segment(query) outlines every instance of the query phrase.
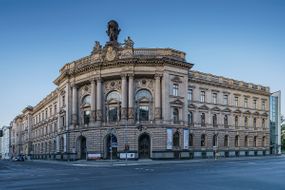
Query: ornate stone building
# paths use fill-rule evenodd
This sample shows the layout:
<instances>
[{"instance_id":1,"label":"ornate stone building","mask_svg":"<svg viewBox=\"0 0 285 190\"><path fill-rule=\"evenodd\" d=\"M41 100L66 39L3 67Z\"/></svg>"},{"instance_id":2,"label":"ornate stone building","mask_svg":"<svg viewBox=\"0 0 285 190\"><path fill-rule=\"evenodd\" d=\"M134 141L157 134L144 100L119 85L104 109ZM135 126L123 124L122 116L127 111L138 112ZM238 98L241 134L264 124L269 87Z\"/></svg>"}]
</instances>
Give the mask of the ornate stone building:
<instances>
[{"instance_id":1,"label":"ornate stone building","mask_svg":"<svg viewBox=\"0 0 285 190\"><path fill-rule=\"evenodd\" d=\"M16 139L13 145L14 153L21 153L29 155L36 159L96 159L123 158L141 159L145 158L158 159L183 159L207 157L213 157L216 153L225 157L231 156L264 155L269 154L269 102L270 88L191 70L194 65L186 61L184 52L171 49L134 48L134 43L129 36L122 44L117 41L120 30L116 21L109 21L108 30L109 41L103 46L96 42L91 54L78 60L66 64L61 68L59 77L54 81L58 88L34 107L28 107L12 123L12 138Z\"/></svg>"}]
</instances>

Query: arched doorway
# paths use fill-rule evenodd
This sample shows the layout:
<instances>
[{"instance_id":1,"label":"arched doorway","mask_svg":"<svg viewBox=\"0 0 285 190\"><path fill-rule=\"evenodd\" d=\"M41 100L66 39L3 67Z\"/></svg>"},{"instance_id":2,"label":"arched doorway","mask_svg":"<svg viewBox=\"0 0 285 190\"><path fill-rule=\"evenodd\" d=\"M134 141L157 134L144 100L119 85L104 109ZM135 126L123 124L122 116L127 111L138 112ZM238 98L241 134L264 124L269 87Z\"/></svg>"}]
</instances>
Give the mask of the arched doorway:
<instances>
[{"instance_id":1,"label":"arched doorway","mask_svg":"<svg viewBox=\"0 0 285 190\"><path fill-rule=\"evenodd\" d=\"M139 137L138 149L139 149L138 151L140 160L141 159L149 159L150 157L150 138L148 134L144 134Z\"/></svg>"},{"instance_id":2,"label":"arched doorway","mask_svg":"<svg viewBox=\"0 0 285 190\"><path fill-rule=\"evenodd\" d=\"M114 135L109 134L108 136L107 134L106 141L106 159L111 159L111 151L112 153L112 159L117 159L117 148L118 144L117 141L117 137Z\"/></svg>"},{"instance_id":3,"label":"arched doorway","mask_svg":"<svg viewBox=\"0 0 285 190\"><path fill-rule=\"evenodd\" d=\"M87 148L86 143L86 137L82 136L80 136L78 137L77 146L77 150L78 150L77 154L79 159L84 160L86 159Z\"/></svg>"}]
</instances>

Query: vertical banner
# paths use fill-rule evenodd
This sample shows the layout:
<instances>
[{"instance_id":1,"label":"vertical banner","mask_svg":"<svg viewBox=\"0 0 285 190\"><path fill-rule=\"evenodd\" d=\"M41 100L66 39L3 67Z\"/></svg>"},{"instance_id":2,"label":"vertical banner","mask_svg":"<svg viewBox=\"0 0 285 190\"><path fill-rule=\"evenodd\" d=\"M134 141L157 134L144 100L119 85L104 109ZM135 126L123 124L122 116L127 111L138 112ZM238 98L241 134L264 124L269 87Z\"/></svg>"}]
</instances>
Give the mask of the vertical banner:
<instances>
[{"instance_id":1,"label":"vertical banner","mask_svg":"<svg viewBox=\"0 0 285 190\"><path fill-rule=\"evenodd\" d=\"M173 142L173 133L171 128L168 128L167 131L167 149L172 149L173 144L172 140Z\"/></svg>"},{"instance_id":2,"label":"vertical banner","mask_svg":"<svg viewBox=\"0 0 285 190\"><path fill-rule=\"evenodd\" d=\"M188 149L189 147L189 129L184 129L184 133L183 136L184 134L183 138L184 140L184 144L183 149Z\"/></svg>"},{"instance_id":3,"label":"vertical banner","mask_svg":"<svg viewBox=\"0 0 285 190\"><path fill-rule=\"evenodd\" d=\"M67 142L67 138L66 134L63 135L64 139L64 152L67 152L67 143L66 140Z\"/></svg>"}]
</instances>

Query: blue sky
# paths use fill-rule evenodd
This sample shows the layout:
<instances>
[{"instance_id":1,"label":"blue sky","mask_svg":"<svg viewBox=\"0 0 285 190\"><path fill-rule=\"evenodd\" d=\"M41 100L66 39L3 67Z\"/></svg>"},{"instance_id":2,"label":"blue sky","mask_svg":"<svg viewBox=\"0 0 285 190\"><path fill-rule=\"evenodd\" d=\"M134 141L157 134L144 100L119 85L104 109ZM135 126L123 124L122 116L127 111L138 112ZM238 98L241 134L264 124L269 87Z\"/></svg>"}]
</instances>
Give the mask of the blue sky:
<instances>
[{"instance_id":1,"label":"blue sky","mask_svg":"<svg viewBox=\"0 0 285 190\"><path fill-rule=\"evenodd\" d=\"M0 98L0 125L6 125L28 105L35 105L50 92L57 87L51 82L58 76L60 68L66 63L87 55L91 52L95 39L103 44L107 41L106 24L111 18L117 20L122 30L119 37L120 42L129 35L133 39L136 47L170 47L187 52L187 61L195 63L194 70L201 71L254 83L270 86L272 92L278 90L283 90L282 100L284 106L285 100L285 82L282 80L285 66L285 1L281 0L158 0L146 0L142 1L126 0L119 1L113 0L104 1L78 0L0 0L0 85L1 89Z\"/></svg>"}]
</instances>

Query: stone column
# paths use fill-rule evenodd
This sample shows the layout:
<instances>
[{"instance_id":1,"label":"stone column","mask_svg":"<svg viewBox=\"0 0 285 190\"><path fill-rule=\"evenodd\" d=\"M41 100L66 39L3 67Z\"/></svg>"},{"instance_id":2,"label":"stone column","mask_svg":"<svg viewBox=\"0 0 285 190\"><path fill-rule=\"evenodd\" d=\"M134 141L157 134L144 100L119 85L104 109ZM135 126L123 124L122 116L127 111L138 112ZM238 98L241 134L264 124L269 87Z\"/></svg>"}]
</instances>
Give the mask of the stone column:
<instances>
[{"instance_id":1,"label":"stone column","mask_svg":"<svg viewBox=\"0 0 285 190\"><path fill-rule=\"evenodd\" d=\"M96 114L96 87L95 80L93 79L91 79L91 111L90 122L90 126L95 126Z\"/></svg>"},{"instance_id":2,"label":"stone column","mask_svg":"<svg viewBox=\"0 0 285 190\"><path fill-rule=\"evenodd\" d=\"M95 122L99 125L101 124L102 120L102 93L103 95L102 88L102 80L101 78L97 78L97 105L96 116L97 122Z\"/></svg>"},{"instance_id":3,"label":"stone column","mask_svg":"<svg viewBox=\"0 0 285 190\"><path fill-rule=\"evenodd\" d=\"M121 76L122 80L121 85L122 83L122 102L121 106L122 106L121 110L121 114L122 120L126 120L127 118L127 89L128 91L127 86L127 79L125 74L122 74Z\"/></svg>"},{"instance_id":4,"label":"stone column","mask_svg":"<svg viewBox=\"0 0 285 190\"><path fill-rule=\"evenodd\" d=\"M129 74L129 82L128 91L129 89L128 94L129 92L128 97L128 117L130 122L133 122L134 120L134 76L133 74Z\"/></svg>"},{"instance_id":5,"label":"stone column","mask_svg":"<svg viewBox=\"0 0 285 190\"><path fill-rule=\"evenodd\" d=\"M157 74L155 76L155 120L160 120L161 118L161 79L160 81L161 76Z\"/></svg>"},{"instance_id":6,"label":"stone column","mask_svg":"<svg viewBox=\"0 0 285 190\"><path fill-rule=\"evenodd\" d=\"M73 84L72 87L72 123L74 129L78 123L77 108L77 88L75 84Z\"/></svg>"}]
</instances>

